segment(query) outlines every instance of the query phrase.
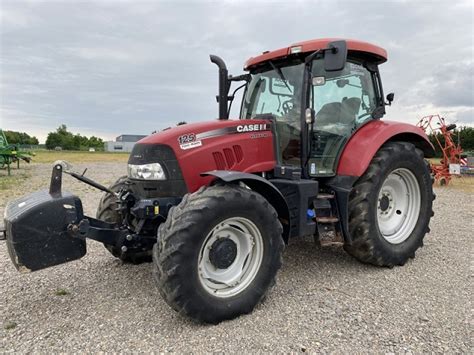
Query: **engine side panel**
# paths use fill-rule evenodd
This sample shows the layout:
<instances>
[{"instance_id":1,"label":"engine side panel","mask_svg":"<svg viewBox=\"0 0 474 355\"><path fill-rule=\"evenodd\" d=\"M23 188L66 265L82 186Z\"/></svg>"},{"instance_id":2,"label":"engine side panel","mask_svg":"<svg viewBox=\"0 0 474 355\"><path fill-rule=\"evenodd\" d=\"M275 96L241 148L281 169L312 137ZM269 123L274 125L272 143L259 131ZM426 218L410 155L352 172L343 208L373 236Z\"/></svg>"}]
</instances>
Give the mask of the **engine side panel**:
<instances>
[{"instance_id":1,"label":"engine side panel","mask_svg":"<svg viewBox=\"0 0 474 355\"><path fill-rule=\"evenodd\" d=\"M361 176L367 169L373 157L382 145L388 141L393 140L408 141L413 143L425 151L425 156L428 156L434 149L424 131L420 128L410 124L392 121L373 120L361 127L350 139L346 145L340 157L337 169L337 175L354 176Z\"/></svg>"},{"instance_id":2,"label":"engine side panel","mask_svg":"<svg viewBox=\"0 0 474 355\"><path fill-rule=\"evenodd\" d=\"M189 192L194 192L200 187L209 183L214 178L207 176L202 178L201 173L214 170L231 170L252 173L268 171L272 170L276 164L271 127L271 123L267 120L217 120L215 121L183 125L154 134L139 141L140 144L164 144L170 146L174 151Z\"/></svg>"}]
</instances>

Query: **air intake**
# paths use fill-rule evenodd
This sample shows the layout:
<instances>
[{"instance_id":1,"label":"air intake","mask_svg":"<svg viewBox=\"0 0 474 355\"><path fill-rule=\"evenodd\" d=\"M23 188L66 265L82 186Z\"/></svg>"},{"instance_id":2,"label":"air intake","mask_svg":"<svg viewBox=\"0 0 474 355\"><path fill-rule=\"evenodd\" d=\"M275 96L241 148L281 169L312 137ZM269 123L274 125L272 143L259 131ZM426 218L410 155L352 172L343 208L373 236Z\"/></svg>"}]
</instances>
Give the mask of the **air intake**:
<instances>
[{"instance_id":1,"label":"air intake","mask_svg":"<svg viewBox=\"0 0 474 355\"><path fill-rule=\"evenodd\" d=\"M235 145L231 148L224 148L222 152L220 151L216 151L212 153L216 166L217 170L226 170L234 168L235 166L243 161L243 153L242 149L240 145Z\"/></svg>"},{"instance_id":2,"label":"air intake","mask_svg":"<svg viewBox=\"0 0 474 355\"><path fill-rule=\"evenodd\" d=\"M224 170L226 169L226 165L224 157L222 153L220 152L214 152L212 153L215 161L217 170Z\"/></svg>"}]
</instances>

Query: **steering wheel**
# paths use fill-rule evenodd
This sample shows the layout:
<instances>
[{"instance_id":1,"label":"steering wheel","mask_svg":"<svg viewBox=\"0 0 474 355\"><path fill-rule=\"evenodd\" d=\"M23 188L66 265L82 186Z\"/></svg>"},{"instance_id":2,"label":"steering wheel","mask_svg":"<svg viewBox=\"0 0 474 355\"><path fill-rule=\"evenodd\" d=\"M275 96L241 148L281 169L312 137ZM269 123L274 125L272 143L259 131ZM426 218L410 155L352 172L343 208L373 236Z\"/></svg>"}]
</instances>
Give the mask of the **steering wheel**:
<instances>
[{"instance_id":1,"label":"steering wheel","mask_svg":"<svg viewBox=\"0 0 474 355\"><path fill-rule=\"evenodd\" d=\"M286 100L282 105L282 107L284 114L288 114L294 107L294 102L293 104L292 100Z\"/></svg>"}]
</instances>

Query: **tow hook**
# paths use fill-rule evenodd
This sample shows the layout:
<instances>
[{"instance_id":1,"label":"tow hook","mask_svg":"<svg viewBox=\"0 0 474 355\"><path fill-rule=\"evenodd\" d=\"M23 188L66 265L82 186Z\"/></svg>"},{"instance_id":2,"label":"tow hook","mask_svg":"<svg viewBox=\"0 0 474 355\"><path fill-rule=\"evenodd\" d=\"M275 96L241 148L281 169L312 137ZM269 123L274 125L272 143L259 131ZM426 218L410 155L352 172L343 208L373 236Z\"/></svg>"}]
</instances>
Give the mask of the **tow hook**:
<instances>
[{"instance_id":1,"label":"tow hook","mask_svg":"<svg viewBox=\"0 0 474 355\"><path fill-rule=\"evenodd\" d=\"M85 238L87 235L89 231L90 227L89 221L85 219L83 219L77 224L69 224L67 227L68 231L70 231L73 235L81 238Z\"/></svg>"}]
</instances>

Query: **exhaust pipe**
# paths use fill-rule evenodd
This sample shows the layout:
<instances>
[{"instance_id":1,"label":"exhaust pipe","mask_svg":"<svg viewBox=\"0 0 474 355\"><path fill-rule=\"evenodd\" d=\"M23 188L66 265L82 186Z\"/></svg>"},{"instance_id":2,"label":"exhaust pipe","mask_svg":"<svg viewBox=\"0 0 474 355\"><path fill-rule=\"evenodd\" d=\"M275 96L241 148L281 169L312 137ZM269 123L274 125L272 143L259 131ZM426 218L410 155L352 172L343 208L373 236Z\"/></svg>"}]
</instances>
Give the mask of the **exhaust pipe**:
<instances>
[{"instance_id":1,"label":"exhaust pipe","mask_svg":"<svg viewBox=\"0 0 474 355\"><path fill-rule=\"evenodd\" d=\"M228 71L226 67L225 62L219 57L215 55L210 55L211 62L217 65L219 69L219 92L216 97L219 107L219 119L223 120L228 119L228 94L230 86L230 82L228 76Z\"/></svg>"}]
</instances>

